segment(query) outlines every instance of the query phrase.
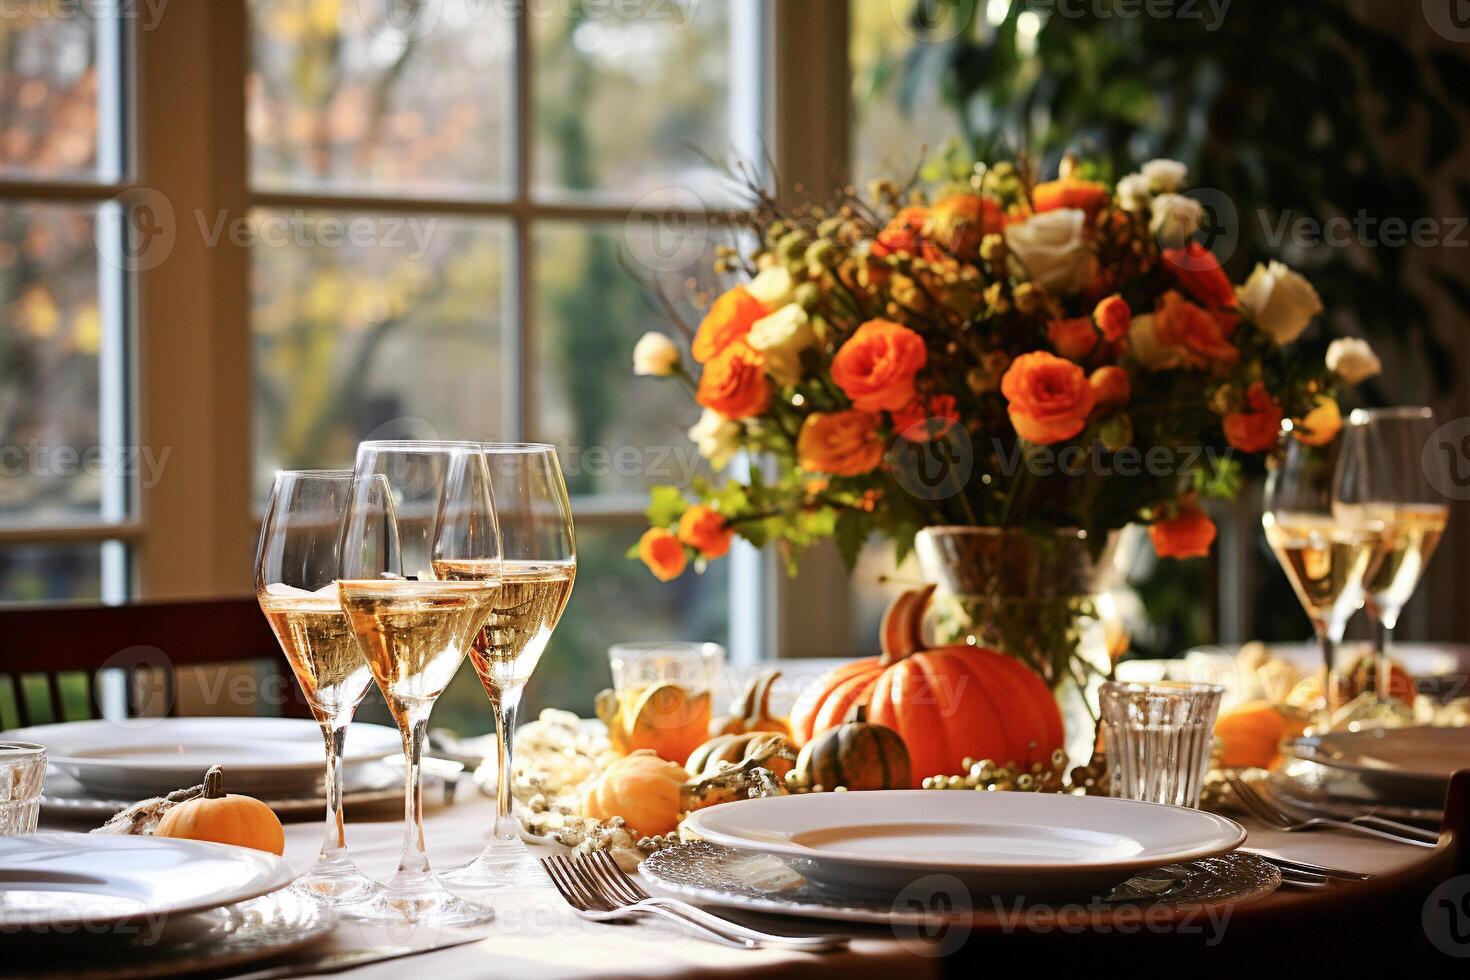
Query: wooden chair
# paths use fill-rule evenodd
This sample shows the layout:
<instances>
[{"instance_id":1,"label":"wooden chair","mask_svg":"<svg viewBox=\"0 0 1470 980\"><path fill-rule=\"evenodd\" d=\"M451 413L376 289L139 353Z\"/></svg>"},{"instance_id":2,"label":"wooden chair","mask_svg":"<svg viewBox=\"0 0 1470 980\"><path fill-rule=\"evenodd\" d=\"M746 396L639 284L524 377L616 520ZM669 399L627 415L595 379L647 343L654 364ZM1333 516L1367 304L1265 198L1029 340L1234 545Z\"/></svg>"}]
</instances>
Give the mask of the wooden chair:
<instances>
[{"instance_id":1,"label":"wooden chair","mask_svg":"<svg viewBox=\"0 0 1470 980\"><path fill-rule=\"evenodd\" d=\"M121 670L126 678L126 715L136 716L154 707L171 716L178 712L175 668L266 661L265 674L238 675L229 692L236 700L262 694L286 715L309 716L304 700L257 601L253 597L140 603L117 606L55 606L0 609L0 676L8 679L21 724L69 720L61 678L63 674L80 674L85 692L86 717L100 717L98 674L104 671ZM37 677L43 685L42 697L34 697Z\"/></svg>"}]
</instances>

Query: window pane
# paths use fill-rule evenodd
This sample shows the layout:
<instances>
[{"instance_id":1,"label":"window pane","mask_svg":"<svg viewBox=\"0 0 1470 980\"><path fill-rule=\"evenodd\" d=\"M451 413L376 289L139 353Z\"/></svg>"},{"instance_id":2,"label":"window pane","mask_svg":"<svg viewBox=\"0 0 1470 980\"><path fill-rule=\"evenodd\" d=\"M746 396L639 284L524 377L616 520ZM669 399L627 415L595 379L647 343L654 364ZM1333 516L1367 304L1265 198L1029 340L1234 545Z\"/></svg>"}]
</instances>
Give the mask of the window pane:
<instances>
[{"instance_id":1,"label":"window pane","mask_svg":"<svg viewBox=\"0 0 1470 980\"><path fill-rule=\"evenodd\" d=\"M754 130L754 122L736 119L731 98L731 12L728 4L673 0L661 3L598 3L531 6L535 74L535 189L546 196L607 196L632 202L675 185L711 202L730 199L730 187L700 154L724 162L732 151L732 135L738 126Z\"/></svg>"},{"instance_id":2,"label":"window pane","mask_svg":"<svg viewBox=\"0 0 1470 980\"><path fill-rule=\"evenodd\" d=\"M102 596L102 550L104 545L88 543L72 545L36 545L16 546L0 549L0 603L17 603L74 600L96 600Z\"/></svg>"},{"instance_id":3,"label":"window pane","mask_svg":"<svg viewBox=\"0 0 1470 980\"><path fill-rule=\"evenodd\" d=\"M592 225L545 222L536 225L533 243L536 290L537 437L557 443L562 449L570 488L574 494L641 493L658 482L686 485L702 464L686 432L701 414L687 388L673 379L633 376L631 351L642 332L655 329L678 337L653 294L634 277L652 281L672 297L685 322L697 323L700 315L688 303L687 279L712 286L710 253L716 238L729 235L705 228L697 219L674 232L669 221L654 229L632 218L626 225Z\"/></svg>"},{"instance_id":4,"label":"window pane","mask_svg":"<svg viewBox=\"0 0 1470 980\"><path fill-rule=\"evenodd\" d=\"M138 461L100 447L100 401L99 367L105 329L99 299L99 266L94 230L97 214L93 207L0 204L0 421L0 524L31 525L99 517L109 476L120 472L119 466Z\"/></svg>"},{"instance_id":5,"label":"window pane","mask_svg":"<svg viewBox=\"0 0 1470 980\"><path fill-rule=\"evenodd\" d=\"M256 186L266 189L316 189L394 194L480 194L504 190L510 179L513 31L508 4L478 0L437 0L429 3L298 0L250 0L254 60L247 84L252 174Z\"/></svg>"},{"instance_id":6,"label":"window pane","mask_svg":"<svg viewBox=\"0 0 1470 980\"><path fill-rule=\"evenodd\" d=\"M509 231L505 222L432 216L377 216L259 209L252 216L256 496L263 501L276 468L351 465L357 441L367 437L490 437L503 431L502 345L507 291Z\"/></svg>"},{"instance_id":7,"label":"window pane","mask_svg":"<svg viewBox=\"0 0 1470 980\"><path fill-rule=\"evenodd\" d=\"M933 154L959 133L956 112L943 102L940 84L950 46L932 42L919 42L904 19L919 7L943 11L943 4L865 2L852 4L849 53L853 79L853 118L852 140L853 174L860 187L874 177L907 178L926 153ZM914 77L906 79L907 59L913 59ZM951 11L945 17L961 16Z\"/></svg>"},{"instance_id":8,"label":"window pane","mask_svg":"<svg viewBox=\"0 0 1470 980\"><path fill-rule=\"evenodd\" d=\"M0 175L26 177L78 178L96 176L98 157L98 22L77 6L70 16L37 14L49 4L16 4L0 18Z\"/></svg>"}]
</instances>

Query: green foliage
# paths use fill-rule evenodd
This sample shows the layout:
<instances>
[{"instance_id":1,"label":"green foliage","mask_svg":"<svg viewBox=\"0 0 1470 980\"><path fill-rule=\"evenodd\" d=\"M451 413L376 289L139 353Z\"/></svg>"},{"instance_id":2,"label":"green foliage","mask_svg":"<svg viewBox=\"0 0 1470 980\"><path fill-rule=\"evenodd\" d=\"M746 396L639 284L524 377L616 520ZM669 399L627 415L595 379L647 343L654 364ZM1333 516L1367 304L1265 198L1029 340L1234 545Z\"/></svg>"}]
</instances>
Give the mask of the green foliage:
<instances>
[{"instance_id":1,"label":"green foliage","mask_svg":"<svg viewBox=\"0 0 1470 980\"><path fill-rule=\"evenodd\" d=\"M1023 151L1040 158L1042 172L1053 172L1062 153L1071 149L1098 163L1099 177L1112 180L1151 156L1178 159L1191 167L1191 185L1227 194L1234 213L1218 216L1239 241L1230 249L1222 238L1215 246L1237 282L1258 260L1288 259L1314 282L1329 309L1330 321L1415 352L1442 388L1453 379L1454 362L1429 323L1428 301L1437 288L1470 313L1470 290L1446 275L1422 286L1404 274L1411 249L1380 242L1370 247L1301 247L1292 231L1342 217L1398 218L1410 223L1431 213L1427 182L1463 145L1462 95L1470 88L1470 60L1461 48L1421 54L1366 20L1349 0L1295 0L1289 3L1234 3L1217 23L1203 4L1200 18L1125 16L1111 5L1076 4L1063 17L1024 0L1013 0L1002 23L990 25L988 3L916 4L908 28L919 39L901 58L872 71L873 79L896 86L901 104L921 90L942 91L974 156L984 160ZM1029 41L1017 24L1040 13L1042 29ZM1470 184L1457 185L1464 206L1470 206Z\"/></svg>"}]
</instances>

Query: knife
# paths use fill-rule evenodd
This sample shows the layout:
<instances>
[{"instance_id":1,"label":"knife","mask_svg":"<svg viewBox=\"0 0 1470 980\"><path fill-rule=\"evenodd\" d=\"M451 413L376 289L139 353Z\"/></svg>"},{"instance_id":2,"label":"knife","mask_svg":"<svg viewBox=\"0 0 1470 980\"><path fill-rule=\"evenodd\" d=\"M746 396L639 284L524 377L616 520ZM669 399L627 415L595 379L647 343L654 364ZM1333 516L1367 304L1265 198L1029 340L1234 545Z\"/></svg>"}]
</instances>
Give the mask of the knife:
<instances>
[{"instance_id":1,"label":"knife","mask_svg":"<svg viewBox=\"0 0 1470 980\"><path fill-rule=\"evenodd\" d=\"M430 953L479 941L484 936L475 936L424 947L394 946L388 945L328 953L315 958L286 963L236 976L233 980L277 980L309 974L332 974L380 962Z\"/></svg>"}]
</instances>

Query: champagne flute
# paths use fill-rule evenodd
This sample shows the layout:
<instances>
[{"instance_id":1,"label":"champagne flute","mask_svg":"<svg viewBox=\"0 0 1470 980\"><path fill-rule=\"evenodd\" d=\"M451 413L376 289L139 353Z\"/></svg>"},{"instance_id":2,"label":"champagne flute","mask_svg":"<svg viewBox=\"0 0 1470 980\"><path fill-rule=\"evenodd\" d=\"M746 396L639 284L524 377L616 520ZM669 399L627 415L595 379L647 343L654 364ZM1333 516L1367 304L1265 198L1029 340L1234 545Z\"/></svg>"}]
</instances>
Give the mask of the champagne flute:
<instances>
[{"instance_id":1,"label":"champagne flute","mask_svg":"<svg viewBox=\"0 0 1470 980\"><path fill-rule=\"evenodd\" d=\"M343 777L340 761L350 720L373 679L337 598L336 581L342 530L352 483L350 470L278 471L262 526L255 563L255 587L260 607L268 620L322 730L325 746L326 831L316 863L296 880L293 886L341 910L363 905L377 894L379 885L358 870L347 854L343 810Z\"/></svg>"},{"instance_id":2,"label":"champagne flute","mask_svg":"<svg viewBox=\"0 0 1470 980\"><path fill-rule=\"evenodd\" d=\"M476 638L469 655L489 699L498 729L497 812L489 843L474 861L445 873L445 879L461 886L488 889L544 884L544 878L520 838L512 807L512 759L517 710L525 687L568 602L576 572L575 536L569 497L555 448L546 444L483 443L495 497L502 543L503 565L493 613ZM446 578L475 578L483 572L472 563L440 561L440 574Z\"/></svg>"},{"instance_id":3,"label":"champagne flute","mask_svg":"<svg viewBox=\"0 0 1470 980\"><path fill-rule=\"evenodd\" d=\"M1323 447L1312 447L1294 437L1292 422L1284 421L1281 444L1267 480L1262 521L1266 537L1312 624L1324 662L1322 728L1331 727L1337 648L1348 622L1364 601L1364 582L1373 570L1382 525L1354 516L1344 520L1333 513L1333 482L1338 440Z\"/></svg>"},{"instance_id":4,"label":"champagne flute","mask_svg":"<svg viewBox=\"0 0 1470 980\"><path fill-rule=\"evenodd\" d=\"M1353 410L1344 429L1335 480L1335 512L1344 519L1380 523L1383 528L1377 565L1365 583L1367 611L1375 627L1370 687L1359 706L1364 714L1408 716L1407 706L1392 696L1388 650L1402 610L1413 594L1445 530L1450 510L1435 486L1445 486L1447 460L1440 454L1423 454L1436 425L1432 411L1426 407Z\"/></svg>"},{"instance_id":5,"label":"champagne flute","mask_svg":"<svg viewBox=\"0 0 1470 980\"><path fill-rule=\"evenodd\" d=\"M432 875L424 841L421 760L431 709L463 661L472 639L488 618L498 585L499 539L485 457L475 443L413 442L365 442L359 446L342 548L338 582L339 598L362 652L402 735L405 761L405 834L398 868L372 909L360 917L410 923L463 924L488 920L492 911L453 895ZM471 581L446 581L436 573L435 558L475 564L482 574Z\"/></svg>"}]
</instances>

